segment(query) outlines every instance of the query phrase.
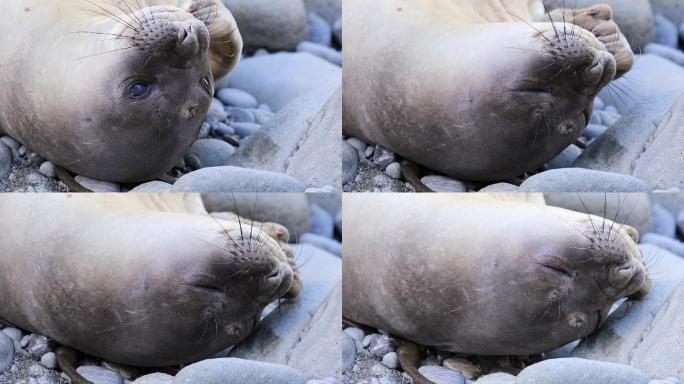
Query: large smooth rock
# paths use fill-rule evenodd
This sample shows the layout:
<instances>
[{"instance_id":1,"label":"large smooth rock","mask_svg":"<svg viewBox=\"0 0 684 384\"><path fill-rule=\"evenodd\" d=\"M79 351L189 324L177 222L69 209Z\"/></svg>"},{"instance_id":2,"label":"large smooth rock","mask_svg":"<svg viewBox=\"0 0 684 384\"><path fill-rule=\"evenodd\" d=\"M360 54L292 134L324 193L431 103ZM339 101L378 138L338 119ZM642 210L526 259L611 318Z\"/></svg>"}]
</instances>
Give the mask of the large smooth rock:
<instances>
[{"instance_id":1,"label":"large smooth rock","mask_svg":"<svg viewBox=\"0 0 684 384\"><path fill-rule=\"evenodd\" d=\"M676 239L660 235L653 233L649 233L642 237L641 242L643 244L651 244L668 251L676 255L684 258L684 243L683 243Z\"/></svg>"},{"instance_id":2,"label":"large smooth rock","mask_svg":"<svg viewBox=\"0 0 684 384\"><path fill-rule=\"evenodd\" d=\"M654 21L655 30L656 34L655 43L664 45L673 48L677 48L679 40L679 28L672 21L661 14L657 13L659 14L655 14Z\"/></svg>"},{"instance_id":3,"label":"large smooth rock","mask_svg":"<svg viewBox=\"0 0 684 384\"><path fill-rule=\"evenodd\" d=\"M480 377L476 382L476 384L515 384L515 376L505 373L497 373L491 374L484 376Z\"/></svg>"},{"instance_id":4,"label":"large smooth rock","mask_svg":"<svg viewBox=\"0 0 684 384\"><path fill-rule=\"evenodd\" d=\"M654 203L652 206L652 230L654 234L665 236L671 238L675 238L677 230L677 220L675 214L664 208L660 204Z\"/></svg>"},{"instance_id":5,"label":"large smooth rock","mask_svg":"<svg viewBox=\"0 0 684 384\"><path fill-rule=\"evenodd\" d=\"M336 20L342 16L342 0L304 0L308 11L313 12L317 14L326 20L330 25L334 24Z\"/></svg>"},{"instance_id":6,"label":"large smooth rock","mask_svg":"<svg viewBox=\"0 0 684 384\"><path fill-rule=\"evenodd\" d=\"M290 233L291 241L295 241L300 236L307 232L309 228L309 213L307 197L300 193L242 193L238 194L204 193L202 199L208 212L233 212L249 219L261 222L276 222L286 227Z\"/></svg>"},{"instance_id":7,"label":"large smooth rock","mask_svg":"<svg viewBox=\"0 0 684 384\"><path fill-rule=\"evenodd\" d=\"M132 384L172 384L174 377L170 375L162 373L153 373L137 378Z\"/></svg>"},{"instance_id":8,"label":"large smooth rock","mask_svg":"<svg viewBox=\"0 0 684 384\"><path fill-rule=\"evenodd\" d=\"M615 106L622 115L638 114L639 110L634 110L635 105L653 102L654 96L661 100L665 96L669 96L670 100L669 104L673 103L684 90L684 68L668 60L656 55L643 54L637 55L634 68L623 77L609 84L600 94L600 98L608 104ZM667 104L667 101L658 101L662 104Z\"/></svg>"},{"instance_id":9,"label":"large smooth rock","mask_svg":"<svg viewBox=\"0 0 684 384\"><path fill-rule=\"evenodd\" d=\"M649 0L605 0L601 1L591 0L575 0L565 2L567 8L571 8L577 6L577 8L591 7L599 3L604 3L610 5L613 10L613 17L615 21L635 52L639 52L641 48L655 39L653 11ZM543 0L552 9L561 6L562 2L554 0Z\"/></svg>"},{"instance_id":10,"label":"large smooth rock","mask_svg":"<svg viewBox=\"0 0 684 384\"><path fill-rule=\"evenodd\" d=\"M300 296L293 300L284 300L280 306L263 319L256 329L246 340L231 351L229 356L247 359L288 365L309 373L325 374L319 377L336 376L340 372L341 324L341 317L333 318L340 315L338 306L339 296L338 291L341 280L341 259L310 245L296 245L294 250L300 264L304 288ZM307 353L307 348L311 347L315 338L319 338L327 343L332 343L333 347L325 352L316 347ZM308 353L325 353L327 356L313 356Z\"/></svg>"},{"instance_id":11,"label":"large smooth rock","mask_svg":"<svg viewBox=\"0 0 684 384\"><path fill-rule=\"evenodd\" d=\"M632 226L636 228L641 235L645 234L651 231L652 216L651 213L651 205L649 194L642 193L626 194L614 194L592 193L577 194L575 193L548 193L544 195L547 204L582 213L587 213Z\"/></svg>"},{"instance_id":12,"label":"large smooth rock","mask_svg":"<svg viewBox=\"0 0 684 384\"><path fill-rule=\"evenodd\" d=\"M240 64L229 76L228 81L231 87L241 89L256 97L260 102L268 104L274 111L278 111L284 107L293 100L300 96L313 91L319 91L328 95L341 86L342 76L341 68L319 57L303 52L292 53L286 52L282 52L274 54L254 56L243 60Z\"/></svg>"},{"instance_id":13,"label":"large smooth rock","mask_svg":"<svg viewBox=\"0 0 684 384\"><path fill-rule=\"evenodd\" d=\"M585 384L590 383L613 384L649 384L649 378L642 372L632 367L625 365L587 360L575 358L564 358L547 360L533 365L523 370L517 377L515 383L520 384Z\"/></svg>"},{"instance_id":14,"label":"large smooth rock","mask_svg":"<svg viewBox=\"0 0 684 384\"><path fill-rule=\"evenodd\" d=\"M573 351L573 356L630 365L639 369L654 377L664 377L684 375L684 362L681 358L677 362L675 357L684 353L684 346L682 322L672 320L672 310L679 311L678 317L684 316L681 304L684 300L682 293L684 289L681 285L684 280L684 259L656 246L646 244L640 246L649 266L649 272L653 275L654 285L650 294L642 301L625 302L611 314L601 329L591 335ZM672 295L676 288L679 292ZM679 332L679 336L674 335L675 332Z\"/></svg>"},{"instance_id":15,"label":"large smooth rock","mask_svg":"<svg viewBox=\"0 0 684 384\"><path fill-rule=\"evenodd\" d=\"M520 191L525 192L594 192L598 191L605 192L651 192L652 189L644 182L631 176L627 175L577 168L567 168L563 169L550 170L533 176L526 180L520 187Z\"/></svg>"},{"instance_id":16,"label":"large smooth rock","mask_svg":"<svg viewBox=\"0 0 684 384\"><path fill-rule=\"evenodd\" d=\"M301 181L310 188L333 186L339 190L342 186L342 101L341 88L327 98L324 92L310 93L295 100L282 110L265 126L250 137L249 141L230 158L227 164L239 167L259 169L286 174Z\"/></svg>"},{"instance_id":17,"label":"large smooth rock","mask_svg":"<svg viewBox=\"0 0 684 384\"><path fill-rule=\"evenodd\" d=\"M307 189L301 182L285 174L259 170L234 167L230 166L225 166L221 167L216 167L204 168L190 173L180 178L174 185L171 192L303 192Z\"/></svg>"},{"instance_id":18,"label":"large smooth rock","mask_svg":"<svg viewBox=\"0 0 684 384\"><path fill-rule=\"evenodd\" d=\"M632 115L624 117L591 145L576 162L575 166L604 171L621 173L633 176L644 181L654 190L661 190L684 187L684 94L670 107L667 102L670 96L638 105Z\"/></svg>"},{"instance_id":19,"label":"large smooth rock","mask_svg":"<svg viewBox=\"0 0 684 384\"><path fill-rule=\"evenodd\" d=\"M236 20L246 48L250 49L261 48L272 50L293 50L298 43L306 39L308 33L306 8L302 0L223 0L223 2L231 12Z\"/></svg>"},{"instance_id":20,"label":"large smooth rock","mask_svg":"<svg viewBox=\"0 0 684 384\"><path fill-rule=\"evenodd\" d=\"M235 148L223 140L213 139L201 139L194 142L189 152L185 157L185 162L195 169L220 166L224 165L229 158L235 153Z\"/></svg>"},{"instance_id":21,"label":"large smooth rock","mask_svg":"<svg viewBox=\"0 0 684 384\"><path fill-rule=\"evenodd\" d=\"M306 384L306 378L300 373L293 369L286 366L275 364L231 358L221 358L205 360L188 366L182 369L175 377L173 384L242 384L249 383L272 384Z\"/></svg>"},{"instance_id":22,"label":"large smooth rock","mask_svg":"<svg viewBox=\"0 0 684 384\"><path fill-rule=\"evenodd\" d=\"M680 0L651 0L652 5L655 12L659 13L666 16L669 20L673 21L677 25L684 23L684 3Z\"/></svg>"}]
</instances>

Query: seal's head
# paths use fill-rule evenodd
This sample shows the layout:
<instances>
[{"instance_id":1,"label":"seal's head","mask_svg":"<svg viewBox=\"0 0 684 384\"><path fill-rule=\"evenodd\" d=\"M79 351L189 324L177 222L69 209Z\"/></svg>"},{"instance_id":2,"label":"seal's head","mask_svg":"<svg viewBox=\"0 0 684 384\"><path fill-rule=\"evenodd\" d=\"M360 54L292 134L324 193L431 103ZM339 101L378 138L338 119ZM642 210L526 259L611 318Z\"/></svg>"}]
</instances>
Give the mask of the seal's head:
<instances>
[{"instance_id":1,"label":"seal's head","mask_svg":"<svg viewBox=\"0 0 684 384\"><path fill-rule=\"evenodd\" d=\"M241 41L234 21L226 9L211 2L194 0L183 9L173 6L133 7L124 2L118 7L89 1L98 18L89 25L88 34L79 34L68 38L83 39L78 56L71 68L66 68L68 78L73 79L61 89L72 102L56 113L61 127L66 133L56 139L62 143L38 143L35 150L75 173L99 179L120 182L141 182L160 176L177 164L196 138L210 105L214 91L214 73L224 73L235 65L240 57ZM77 161L64 159L64 152L80 153ZM221 42L212 31L216 29L224 29Z\"/></svg>"}]
</instances>

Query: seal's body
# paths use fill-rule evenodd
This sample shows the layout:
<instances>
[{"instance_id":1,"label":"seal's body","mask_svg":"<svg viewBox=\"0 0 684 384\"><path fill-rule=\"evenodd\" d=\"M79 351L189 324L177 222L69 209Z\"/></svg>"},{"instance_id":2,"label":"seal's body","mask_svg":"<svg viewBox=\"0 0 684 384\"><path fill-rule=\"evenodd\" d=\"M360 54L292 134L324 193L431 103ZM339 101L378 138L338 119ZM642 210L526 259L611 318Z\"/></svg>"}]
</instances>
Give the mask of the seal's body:
<instances>
[{"instance_id":1,"label":"seal's body","mask_svg":"<svg viewBox=\"0 0 684 384\"><path fill-rule=\"evenodd\" d=\"M346 134L387 148L416 163L457 178L480 181L498 181L517 176L540 167L576 140L590 120L595 96L616 76L631 68L634 56L611 18L613 12L605 5L582 10L557 11L547 14L554 22L534 22L545 15L540 3L526 0L377 0L371 13L365 0L350 0L345 2L344 130Z\"/></svg>"},{"instance_id":2,"label":"seal's body","mask_svg":"<svg viewBox=\"0 0 684 384\"><path fill-rule=\"evenodd\" d=\"M59 1L9 0L2 3L4 21L0 27L0 131L10 135L43 157L75 173L98 179L119 182L142 182L160 176L177 164L195 140L213 96L213 79L224 75L236 65L240 56L242 42L233 17L219 0L63 0Z\"/></svg>"},{"instance_id":3,"label":"seal's body","mask_svg":"<svg viewBox=\"0 0 684 384\"><path fill-rule=\"evenodd\" d=\"M650 288L640 250L635 242L638 235L633 228L586 215L537 203L503 200L488 195L472 197L461 195L440 194L415 196L391 195L344 195L344 238L353 240L344 243L343 278L343 315L351 321L384 330L410 341L448 351L479 355L529 355L548 351L583 337L595 330L606 317L611 305L620 298L646 293Z\"/></svg>"},{"instance_id":4,"label":"seal's body","mask_svg":"<svg viewBox=\"0 0 684 384\"><path fill-rule=\"evenodd\" d=\"M63 345L115 362L137 366L164 366L192 362L208 357L244 339L255 327L265 306L275 299L297 295L302 285L285 245L275 239L286 241L287 231L278 225L265 226L214 219L204 213L198 196L163 195L53 195L49 196L7 195L0 197L0 210L3 214L0 243L0 318L23 329L47 335ZM269 228L269 234L259 228Z\"/></svg>"}]
</instances>

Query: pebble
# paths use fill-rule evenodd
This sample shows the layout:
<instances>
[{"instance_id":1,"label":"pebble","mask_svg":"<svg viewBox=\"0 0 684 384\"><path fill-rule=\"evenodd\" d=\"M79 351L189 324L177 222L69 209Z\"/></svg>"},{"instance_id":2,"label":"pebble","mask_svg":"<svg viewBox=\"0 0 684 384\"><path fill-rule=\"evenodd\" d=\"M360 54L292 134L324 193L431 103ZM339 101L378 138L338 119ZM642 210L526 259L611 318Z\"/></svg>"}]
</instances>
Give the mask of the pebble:
<instances>
[{"instance_id":1,"label":"pebble","mask_svg":"<svg viewBox=\"0 0 684 384\"><path fill-rule=\"evenodd\" d=\"M375 334L370 340L370 343L368 347L369 352L373 355L381 358L388 353L396 351L397 345L395 340L388 336L379 334Z\"/></svg>"},{"instance_id":2,"label":"pebble","mask_svg":"<svg viewBox=\"0 0 684 384\"><path fill-rule=\"evenodd\" d=\"M383 356L382 360L382 364L388 368L393 369L398 369L400 365L398 355L396 352L390 352Z\"/></svg>"},{"instance_id":3,"label":"pebble","mask_svg":"<svg viewBox=\"0 0 684 384\"><path fill-rule=\"evenodd\" d=\"M36 334L29 335L27 348L29 353L34 356L40 358L45 354L52 351L54 347L54 342L45 336Z\"/></svg>"},{"instance_id":4,"label":"pebble","mask_svg":"<svg viewBox=\"0 0 684 384\"><path fill-rule=\"evenodd\" d=\"M332 28L330 24L324 19L320 16L314 12L309 12L308 17L308 25L309 29L308 36L308 41L328 47L332 45Z\"/></svg>"},{"instance_id":5,"label":"pebble","mask_svg":"<svg viewBox=\"0 0 684 384\"><path fill-rule=\"evenodd\" d=\"M380 146L376 146L373 156L373 163L377 165L381 168L386 168L390 164L396 161L396 155L392 152Z\"/></svg>"},{"instance_id":6,"label":"pebble","mask_svg":"<svg viewBox=\"0 0 684 384\"><path fill-rule=\"evenodd\" d=\"M6 145L0 142L0 180L6 179L9 175L11 171L13 160L12 150Z\"/></svg>"},{"instance_id":7,"label":"pebble","mask_svg":"<svg viewBox=\"0 0 684 384\"><path fill-rule=\"evenodd\" d=\"M613 105L608 105L605 109L606 112L614 113L615 114L619 114L619 112L617 108Z\"/></svg>"},{"instance_id":8,"label":"pebble","mask_svg":"<svg viewBox=\"0 0 684 384\"><path fill-rule=\"evenodd\" d=\"M649 380L647 376L637 369L626 365L575 358L561 358L548 360L532 365L524 369L516 378L516 384L555 384L559 383L568 384L583 384L590 383L613 384L648 384Z\"/></svg>"},{"instance_id":9,"label":"pebble","mask_svg":"<svg viewBox=\"0 0 684 384\"><path fill-rule=\"evenodd\" d=\"M94 192L106 193L121 192L121 188L120 185L115 183L97 180L82 176L75 176L75 181Z\"/></svg>"},{"instance_id":10,"label":"pebble","mask_svg":"<svg viewBox=\"0 0 684 384\"><path fill-rule=\"evenodd\" d=\"M480 190L479 192L484 193L492 193L513 192L519 192L519 187L515 185L509 183L501 182L503 183L498 183L490 185Z\"/></svg>"},{"instance_id":11,"label":"pebble","mask_svg":"<svg viewBox=\"0 0 684 384\"><path fill-rule=\"evenodd\" d=\"M481 375L481 370L474 364L468 360L454 357L450 357L443 361L443 366L450 369L460 372L466 379L472 379Z\"/></svg>"},{"instance_id":12,"label":"pebble","mask_svg":"<svg viewBox=\"0 0 684 384\"><path fill-rule=\"evenodd\" d=\"M132 384L172 384L174 377L170 375L162 373L153 373L137 378Z\"/></svg>"},{"instance_id":13,"label":"pebble","mask_svg":"<svg viewBox=\"0 0 684 384\"><path fill-rule=\"evenodd\" d=\"M14 343L12 339L4 333L0 333L0 372L4 371L12 366L14 357L15 351Z\"/></svg>"},{"instance_id":14,"label":"pebble","mask_svg":"<svg viewBox=\"0 0 684 384\"><path fill-rule=\"evenodd\" d=\"M259 104L255 97L248 93L242 90L233 88L225 88L218 91L217 96L222 103L230 106L246 108L256 108Z\"/></svg>"},{"instance_id":15,"label":"pebble","mask_svg":"<svg viewBox=\"0 0 684 384\"><path fill-rule=\"evenodd\" d=\"M257 124L264 125L270 122L270 121L274 116L274 112L258 109L260 110L255 110L252 112L254 117Z\"/></svg>"},{"instance_id":16,"label":"pebble","mask_svg":"<svg viewBox=\"0 0 684 384\"><path fill-rule=\"evenodd\" d=\"M289 367L283 365L268 363L232 358L219 358L206 360L190 365L182 369L176 376L173 383L176 384L233 384L256 383L281 384L304 384L308 381L301 373Z\"/></svg>"},{"instance_id":17,"label":"pebble","mask_svg":"<svg viewBox=\"0 0 684 384\"><path fill-rule=\"evenodd\" d=\"M391 163L386 167L385 172L388 176L396 180L401 179L402 175L401 163L395 162Z\"/></svg>"},{"instance_id":18,"label":"pebble","mask_svg":"<svg viewBox=\"0 0 684 384\"><path fill-rule=\"evenodd\" d=\"M654 26L656 34L655 43L673 48L677 48L679 40L679 31L676 25L671 21L662 15L657 13L656 13L654 17Z\"/></svg>"},{"instance_id":19,"label":"pebble","mask_svg":"<svg viewBox=\"0 0 684 384\"><path fill-rule=\"evenodd\" d=\"M116 373L112 371L98 366L90 365L86 365L77 368L77 372L81 375L86 379L90 381L94 384L123 384L123 378Z\"/></svg>"},{"instance_id":20,"label":"pebble","mask_svg":"<svg viewBox=\"0 0 684 384\"><path fill-rule=\"evenodd\" d=\"M640 243L645 244L652 244L669 251L679 256L684 257L684 244L678 240L673 238L667 237L653 233L647 233L640 238Z\"/></svg>"},{"instance_id":21,"label":"pebble","mask_svg":"<svg viewBox=\"0 0 684 384\"><path fill-rule=\"evenodd\" d=\"M200 139L204 139L208 138L211 131L212 127L209 123L205 122L203 122L198 133L197 137L198 141Z\"/></svg>"},{"instance_id":22,"label":"pebble","mask_svg":"<svg viewBox=\"0 0 684 384\"><path fill-rule=\"evenodd\" d=\"M341 359L342 361L342 371L343 373L348 371L354 366L356 359L357 348L355 340L347 334L343 332L342 341Z\"/></svg>"},{"instance_id":23,"label":"pebble","mask_svg":"<svg viewBox=\"0 0 684 384\"><path fill-rule=\"evenodd\" d=\"M326 251L337 256L342 256L342 245L339 241L323 236L311 233L306 233L301 235L299 239L300 243L313 245Z\"/></svg>"},{"instance_id":24,"label":"pebble","mask_svg":"<svg viewBox=\"0 0 684 384\"><path fill-rule=\"evenodd\" d=\"M0 137L0 142L4 143L6 145L11 149L17 151L18 151L21 145L20 143L8 136L2 136L4 137Z\"/></svg>"},{"instance_id":25,"label":"pebble","mask_svg":"<svg viewBox=\"0 0 684 384\"><path fill-rule=\"evenodd\" d=\"M554 158L548 162L547 167L549 169L553 169L570 168L577 159L583 153L582 149L577 146L573 144L565 149L559 154Z\"/></svg>"},{"instance_id":26,"label":"pebble","mask_svg":"<svg viewBox=\"0 0 684 384\"><path fill-rule=\"evenodd\" d=\"M261 128L261 125L254 123L234 123L231 125L237 135L243 138L251 136L253 134Z\"/></svg>"},{"instance_id":27,"label":"pebble","mask_svg":"<svg viewBox=\"0 0 684 384\"><path fill-rule=\"evenodd\" d=\"M300 43L297 47L297 52L305 52L321 58L335 65L342 66L343 58L342 53L334 49L327 46L322 45L307 41Z\"/></svg>"},{"instance_id":28,"label":"pebble","mask_svg":"<svg viewBox=\"0 0 684 384\"><path fill-rule=\"evenodd\" d=\"M247 123L255 123L255 117L253 113L249 109L237 107L226 107L225 110L228 115L228 119L233 122L238 122L238 123L242 122Z\"/></svg>"},{"instance_id":29,"label":"pebble","mask_svg":"<svg viewBox=\"0 0 684 384\"><path fill-rule=\"evenodd\" d=\"M56 178L56 169L53 163L49 162L50 161L45 161L40 165L39 170L40 173L49 178L54 179Z\"/></svg>"},{"instance_id":30,"label":"pebble","mask_svg":"<svg viewBox=\"0 0 684 384\"><path fill-rule=\"evenodd\" d=\"M219 100L213 97L207 117L207 121L211 119L217 122L225 120L229 116L226 112L223 103Z\"/></svg>"},{"instance_id":31,"label":"pebble","mask_svg":"<svg viewBox=\"0 0 684 384\"><path fill-rule=\"evenodd\" d=\"M606 106L604 100L597 96L594 101L594 111L604 110Z\"/></svg>"},{"instance_id":32,"label":"pebble","mask_svg":"<svg viewBox=\"0 0 684 384\"><path fill-rule=\"evenodd\" d=\"M484 376L480 377L476 382L476 384L515 384L515 376L505 373L500 372L498 373L491 374Z\"/></svg>"},{"instance_id":33,"label":"pebble","mask_svg":"<svg viewBox=\"0 0 684 384\"><path fill-rule=\"evenodd\" d=\"M173 185L165 182L155 180L150 182L144 183L137 186L130 191L132 193L163 193L168 192L172 189Z\"/></svg>"},{"instance_id":34,"label":"pebble","mask_svg":"<svg viewBox=\"0 0 684 384\"><path fill-rule=\"evenodd\" d=\"M54 352L48 352L41 357L40 362L41 364L47 368L51 369L55 369L57 366L57 361L56 356Z\"/></svg>"},{"instance_id":35,"label":"pebble","mask_svg":"<svg viewBox=\"0 0 684 384\"><path fill-rule=\"evenodd\" d=\"M22 332L18 329L10 327L3 329L2 332L3 333L12 339L15 348L15 352L19 352L22 348L21 344L22 336L23 338Z\"/></svg>"},{"instance_id":36,"label":"pebble","mask_svg":"<svg viewBox=\"0 0 684 384\"><path fill-rule=\"evenodd\" d=\"M600 115L601 119L602 125L609 127L610 127L616 123L620 118L621 117L618 113L614 113L607 110L603 110L605 111L599 111L595 113L599 115Z\"/></svg>"},{"instance_id":37,"label":"pebble","mask_svg":"<svg viewBox=\"0 0 684 384\"><path fill-rule=\"evenodd\" d=\"M375 151L375 147L373 146L368 146L364 152L365 157L367 158L371 158L373 155Z\"/></svg>"},{"instance_id":38,"label":"pebble","mask_svg":"<svg viewBox=\"0 0 684 384\"><path fill-rule=\"evenodd\" d=\"M266 171L228 166L221 166L201 169L182 176L173 186L172 192L246 192L253 193L254 191L267 192L303 192L307 189L301 182L285 174Z\"/></svg>"},{"instance_id":39,"label":"pebble","mask_svg":"<svg viewBox=\"0 0 684 384\"><path fill-rule=\"evenodd\" d=\"M347 184L351 180L358 174L359 156L357 151L345 140L342 144L342 183Z\"/></svg>"},{"instance_id":40,"label":"pebble","mask_svg":"<svg viewBox=\"0 0 684 384\"><path fill-rule=\"evenodd\" d=\"M467 192L467 186L463 183L457 180L452 179L444 176L436 175L429 175L431 176L426 176L421 179L421 182L431 189L436 192L447 192L458 193Z\"/></svg>"},{"instance_id":41,"label":"pebble","mask_svg":"<svg viewBox=\"0 0 684 384\"><path fill-rule=\"evenodd\" d=\"M436 384L465 384L465 379L459 372L446 368L438 366L432 365L427 365L419 368L419 372L428 379L432 381Z\"/></svg>"},{"instance_id":42,"label":"pebble","mask_svg":"<svg viewBox=\"0 0 684 384\"><path fill-rule=\"evenodd\" d=\"M187 164L191 169L196 170L201 168L223 166L227 161L235 152L235 148L224 141L216 139L202 139L194 142L189 152L185 157L185 160Z\"/></svg>"},{"instance_id":43,"label":"pebble","mask_svg":"<svg viewBox=\"0 0 684 384\"><path fill-rule=\"evenodd\" d=\"M222 137L225 135L231 136L236 134L234 128L222 122L218 123L213 131L216 136Z\"/></svg>"},{"instance_id":44,"label":"pebble","mask_svg":"<svg viewBox=\"0 0 684 384\"><path fill-rule=\"evenodd\" d=\"M363 154L367 147L366 143L356 138L347 138L346 142L353 147L356 151Z\"/></svg>"},{"instance_id":45,"label":"pebble","mask_svg":"<svg viewBox=\"0 0 684 384\"><path fill-rule=\"evenodd\" d=\"M343 330L343 332L349 336L355 341L357 350L361 350L364 349L364 338L366 337L364 331L358 328L353 327L349 327Z\"/></svg>"}]
</instances>

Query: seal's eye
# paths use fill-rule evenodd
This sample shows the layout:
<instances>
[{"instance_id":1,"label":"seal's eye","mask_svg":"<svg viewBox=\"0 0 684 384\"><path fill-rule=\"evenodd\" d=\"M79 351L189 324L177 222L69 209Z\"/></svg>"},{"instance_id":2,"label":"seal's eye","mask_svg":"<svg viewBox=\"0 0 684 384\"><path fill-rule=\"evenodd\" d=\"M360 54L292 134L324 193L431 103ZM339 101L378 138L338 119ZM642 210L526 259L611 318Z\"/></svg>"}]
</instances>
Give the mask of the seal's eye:
<instances>
[{"instance_id":1,"label":"seal's eye","mask_svg":"<svg viewBox=\"0 0 684 384\"><path fill-rule=\"evenodd\" d=\"M149 84L143 83L135 83L129 90L129 97L135 99L140 99L144 98L149 95L150 91L151 88Z\"/></svg>"},{"instance_id":2,"label":"seal's eye","mask_svg":"<svg viewBox=\"0 0 684 384\"><path fill-rule=\"evenodd\" d=\"M208 77L206 77L202 79L202 83L207 91L210 93L212 92L211 85L210 81Z\"/></svg>"}]
</instances>

